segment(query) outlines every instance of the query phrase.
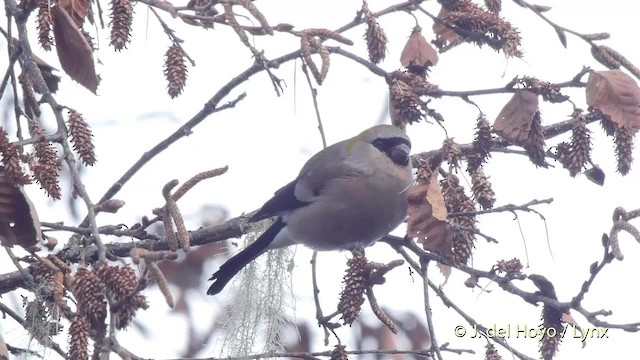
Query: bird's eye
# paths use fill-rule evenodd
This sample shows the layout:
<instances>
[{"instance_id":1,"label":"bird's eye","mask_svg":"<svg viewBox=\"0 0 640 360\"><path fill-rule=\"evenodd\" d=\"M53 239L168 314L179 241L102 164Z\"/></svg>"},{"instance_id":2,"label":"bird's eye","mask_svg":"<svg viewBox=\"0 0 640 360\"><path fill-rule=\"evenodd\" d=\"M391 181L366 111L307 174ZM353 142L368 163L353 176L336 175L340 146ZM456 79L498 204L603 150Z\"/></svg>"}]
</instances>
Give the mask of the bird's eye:
<instances>
[{"instance_id":1,"label":"bird's eye","mask_svg":"<svg viewBox=\"0 0 640 360\"><path fill-rule=\"evenodd\" d=\"M410 157L410 143L406 139L400 138L387 138L383 139L379 138L372 141L372 145L380 151L387 155L393 162L402 166L408 165Z\"/></svg>"},{"instance_id":2,"label":"bird's eye","mask_svg":"<svg viewBox=\"0 0 640 360\"><path fill-rule=\"evenodd\" d=\"M402 145L395 146L391 149L390 154L390 158L397 164L404 166L408 165L410 158L410 151L409 147L404 144L400 144Z\"/></svg>"}]
</instances>

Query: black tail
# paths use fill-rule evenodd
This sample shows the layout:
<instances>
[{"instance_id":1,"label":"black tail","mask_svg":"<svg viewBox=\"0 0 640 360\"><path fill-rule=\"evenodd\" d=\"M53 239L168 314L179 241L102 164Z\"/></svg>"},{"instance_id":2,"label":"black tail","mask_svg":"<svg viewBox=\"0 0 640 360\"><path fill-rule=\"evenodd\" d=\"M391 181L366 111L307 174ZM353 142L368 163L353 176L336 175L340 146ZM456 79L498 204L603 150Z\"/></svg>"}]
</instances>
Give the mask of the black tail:
<instances>
[{"instance_id":1,"label":"black tail","mask_svg":"<svg viewBox=\"0 0 640 360\"><path fill-rule=\"evenodd\" d=\"M279 216L274 224L270 227L254 242L235 255L222 265L217 272L215 272L209 280L214 281L207 291L207 295L215 295L222 291L228 282L247 265L269 249L268 247L278 233L286 225Z\"/></svg>"}]
</instances>

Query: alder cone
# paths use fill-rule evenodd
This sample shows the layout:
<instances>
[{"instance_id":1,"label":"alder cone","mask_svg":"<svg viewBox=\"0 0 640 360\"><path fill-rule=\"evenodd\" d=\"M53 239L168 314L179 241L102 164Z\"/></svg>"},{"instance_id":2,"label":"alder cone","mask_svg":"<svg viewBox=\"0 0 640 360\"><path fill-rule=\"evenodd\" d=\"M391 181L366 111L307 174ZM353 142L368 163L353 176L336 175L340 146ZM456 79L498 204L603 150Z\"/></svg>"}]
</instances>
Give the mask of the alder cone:
<instances>
[{"instance_id":1,"label":"alder cone","mask_svg":"<svg viewBox=\"0 0 640 360\"><path fill-rule=\"evenodd\" d=\"M99 330L100 334L104 335L105 327L104 329L107 310L107 305L104 293L104 284L98 278L94 272L84 267L78 269L72 284L72 291L78 302L79 313L83 314L90 322L93 329Z\"/></svg>"},{"instance_id":2,"label":"alder cone","mask_svg":"<svg viewBox=\"0 0 640 360\"><path fill-rule=\"evenodd\" d=\"M133 12L133 5L131 0L111 0L111 20L110 24L111 28L110 43L117 51L124 49L130 40Z\"/></svg>"},{"instance_id":3,"label":"alder cone","mask_svg":"<svg viewBox=\"0 0 640 360\"><path fill-rule=\"evenodd\" d=\"M91 166L95 164L96 160L94 145L92 141L93 135L89 126L80 113L70 108L68 114L69 115L68 119L69 133L71 136L71 141L75 150L85 165Z\"/></svg>"},{"instance_id":4,"label":"alder cone","mask_svg":"<svg viewBox=\"0 0 640 360\"><path fill-rule=\"evenodd\" d=\"M348 355L346 351L346 347L343 345L337 344L333 350L332 349L330 360L348 360Z\"/></svg>"},{"instance_id":5,"label":"alder cone","mask_svg":"<svg viewBox=\"0 0 640 360\"><path fill-rule=\"evenodd\" d=\"M617 161L617 171L623 175L627 175L630 170L633 159L633 151L634 145L633 140L635 133L629 130L624 127L618 127L615 134L616 155Z\"/></svg>"},{"instance_id":6,"label":"alder cone","mask_svg":"<svg viewBox=\"0 0 640 360\"><path fill-rule=\"evenodd\" d=\"M88 349L89 329L89 325L83 315L79 313L76 313L70 325L69 332L69 359L80 360L88 359Z\"/></svg>"},{"instance_id":7,"label":"alder cone","mask_svg":"<svg viewBox=\"0 0 640 360\"><path fill-rule=\"evenodd\" d=\"M386 56L387 48L387 37L384 31L380 25L379 25L374 16L370 16L372 17L367 18L367 30L365 36L367 43L368 52L369 58L373 63L377 64L383 61Z\"/></svg>"},{"instance_id":8,"label":"alder cone","mask_svg":"<svg viewBox=\"0 0 640 360\"><path fill-rule=\"evenodd\" d=\"M546 154L544 148L545 139L540 112L536 111L534 115L529 134L529 137L524 145L525 150L527 153L531 162L540 167L546 168L549 166L546 162Z\"/></svg>"},{"instance_id":9,"label":"alder cone","mask_svg":"<svg viewBox=\"0 0 640 360\"><path fill-rule=\"evenodd\" d=\"M571 142L567 156L567 162L566 166L569 170L572 177L574 177L581 172L583 168L590 158L591 144L590 130L586 127L586 120L580 111L575 111L573 117L575 122L572 131Z\"/></svg>"},{"instance_id":10,"label":"alder cone","mask_svg":"<svg viewBox=\"0 0 640 360\"><path fill-rule=\"evenodd\" d=\"M22 185L30 183L31 179L23 172L19 155L18 147L9 140L7 132L0 126L0 153L2 156L2 166L0 166L0 174L4 174L10 181L16 185Z\"/></svg>"},{"instance_id":11,"label":"alder cone","mask_svg":"<svg viewBox=\"0 0 640 360\"><path fill-rule=\"evenodd\" d=\"M134 270L128 265L119 267L113 266L103 265L97 268L96 273L99 279L104 283L108 293L116 302L123 300L126 296L130 295L137 285L138 280ZM120 330L127 328L136 314L137 310L142 309L146 309L149 307L146 298L143 294L135 294L122 303L115 314L115 327Z\"/></svg>"},{"instance_id":12,"label":"alder cone","mask_svg":"<svg viewBox=\"0 0 640 360\"><path fill-rule=\"evenodd\" d=\"M475 200L484 210L493 208L493 204L495 203L495 194L487 177L481 169L477 169L476 171L472 173L472 190Z\"/></svg>"},{"instance_id":13,"label":"alder cone","mask_svg":"<svg viewBox=\"0 0 640 360\"><path fill-rule=\"evenodd\" d=\"M490 343L486 345L485 358L485 360L502 360L502 358L495 347L492 343Z\"/></svg>"},{"instance_id":14,"label":"alder cone","mask_svg":"<svg viewBox=\"0 0 640 360\"><path fill-rule=\"evenodd\" d=\"M171 98L174 98L180 95L185 87L187 75L187 68L185 62L184 55L181 48L177 44L173 44L167 51L165 55L166 56L164 73L168 83L167 90Z\"/></svg>"},{"instance_id":15,"label":"alder cone","mask_svg":"<svg viewBox=\"0 0 640 360\"><path fill-rule=\"evenodd\" d=\"M38 40L42 48L47 51L50 51L53 44L53 39L51 35L53 24L53 18L49 8L49 4L48 0L38 0L37 3L38 9L37 20Z\"/></svg>"},{"instance_id":16,"label":"alder cone","mask_svg":"<svg viewBox=\"0 0 640 360\"><path fill-rule=\"evenodd\" d=\"M364 255L364 251L356 251L351 259L347 261L348 268L343 280L344 284L344 288L342 292L338 306L338 311L342 314L342 318L345 324L352 324L360 313L361 307L364 302L365 282L365 268L367 263L367 259Z\"/></svg>"}]
</instances>

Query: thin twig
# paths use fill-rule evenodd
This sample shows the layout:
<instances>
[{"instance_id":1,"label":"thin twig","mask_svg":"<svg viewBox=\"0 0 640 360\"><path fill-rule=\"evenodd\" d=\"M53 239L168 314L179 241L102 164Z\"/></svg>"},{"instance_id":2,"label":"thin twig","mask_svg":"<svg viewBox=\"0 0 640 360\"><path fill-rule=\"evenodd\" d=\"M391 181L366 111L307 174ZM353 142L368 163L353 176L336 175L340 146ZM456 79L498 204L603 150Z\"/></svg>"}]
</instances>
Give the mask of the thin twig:
<instances>
[{"instance_id":1,"label":"thin twig","mask_svg":"<svg viewBox=\"0 0 640 360\"><path fill-rule=\"evenodd\" d=\"M319 299L319 293L320 291L317 282L317 258L318 252L314 250L312 257L310 261L312 274L312 281L314 302L316 307L316 320L318 321L318 325L323 327L323 328L325 334L324 343L327 347L329 340L329 335L330 337L329 329L327 325L327 319L323 315L323 314Z\"/></svg>"},{"instance_id":2,"label":"thin twig","mask_svg":"<svg viewBox=\"0 0 640 360\"><path fill-rule=\"evenodd\" d=\"M323 147L323 149L327 147L327 144L323 126L318 104L317 97L317 89L313 87L313 85L307 69L307 65L303 62L301 62L301 69L304 74L308 84L312 97L314 107L318 124L318 128L320 135Z\"/></svg>"},{"instance_id":3,"label":"thin twig","mask_svg":"<svg viewBox=\"0 0 640 360\"><path fill-rule=\"evenodd\" d=\"M589 290L592 284L597 276L607 264L611 262L614 258L613 254L610 252L610 248L607 236L604 234L602 240L603 250L603 256L600 262L597 262L591 265L590 270L590 274L589 278L585 281L581 287L580 291L574 296L571 302L575 307L580 306L583 299L586 294Z\"/></svg>"},{"instance_id":4,"label":"thin twig","mask_svg":"<svg viewBox=\"0 0 640 360\"><path fill-rule=\"evenodd\" d=\"M443 360L442 355L439 350L438 345L435 334L433 323L431 307L429 299L428 272L428 261L421 261L420 268L421 272L420 274L423 280L423 294L424 300L423 304L426 317L427 326L429 333L431 344L431 348L435 353L438 359Z\"/></svg>"},{"instance_id":5,"label":"thin twig","mask_svg":"<svg viewBox=\"0 0 640 360\"><path fill-rule=\"evenodd\" d=\"M14 67L13 66L8 68L10 73L10 77L12 90L13 94L13 100L14 114L16 123L18 140L22 140L22 126L20 120L21 115L23 114L22 110L20 106L20 100L18 94L17 85ZM19 52L15 50L17 42L14 39L12 35L12 29L13 27L12 22L13 18L11 16L7 16L7 31L4 31L4 29L0 28L0 32L4 35L7 41L7 48L8 56L10 56L14 53L22 54L22 47Z\"/></svg>"},{"instance_id":6,"label":"thin twig","mask_svg":"<svg viewBox=\"0 0 640 360\"><path fill-rule=\"evenodd\" d=\"M127 228L123 225L106 225L98 228L99 233L103 235L111 235L119 237L130 237L142 240L160 240L161 238L157 235L148 233L139 228L131 229ZM68 226L61 223L41 222L41 226L55 230L72 232L73 233L85 235L91 235L91 229L86 227ZM108 247L112 244L105 244Z\"/></svg>"},{"instance_id":7,"label":"thin twig","mask_svg":"<svg viewBox=\"0 0 640 360\"><path fill-rule=\"evenodd\" d=\"M520 89L514 86L519 82L512 80L503 87L496 88L458 91L444 90L437 88L414 88L415 94L433 97L437 97L448 96L465 98L465 97L485 95L507 93L514 93ZM586 87L586 83L580 81L581 78L587 73L589 69L583 67L578 74L568 81L550 84L550 86L561 88L573 87L574 88L582 88Z\"/></svg>"},{"instance_id":8,"label":"thin twig","mask_svg":"<svg viewBox=\"0 0 640 360\"><path fill-rule=\"evenodd\" d=\"M61 133L57 132L51 134L43 134L34 136L28 139L20 140L13 143L16 145L21 146L43 142L58 142L63 141L63 137Z\"/></svg>"},{"instance_id":9,"label":"thin twig","mask_svg":"<svg viewBox=\"0 0 640 360\"><path fill-rule=\"evenodd\" d=\"M529 207L542 204L549 204L553 202L553 198L539 200L535 199L521 205L509 204L497 207L491 209L472 211L454 212L447 215L450 217L456 217L474 215L480 215L492 213L507 212L523 211L528 212L533 212L535 211Z\"/></svg>"},{"instance_id":10,"label":"thin twig","mask_svg":"<svg viewBox=\"0 0 640 360\"><path fill-rule=\"evenodd\" d=\"M13 69L16 62L20 56L22 52L21 47L14 47L15 50L10 55L9 59L9 63L7 69L0 85L0 94L3 94L10 78L11 78L11 74L15 71ZM18 97L18 94L14 94L14 97Z\"/></svg>"},{"instance_id":11,"label":"thin twig","mask_svg":"<svg viewBox=\"0 0 640 360\"><path fill-rule=\"evenodd\" d=\"M183 55L188 59L192 66L196 66L195 62L187 53L182 46L183 40L177 37L174 30L170 28L153 7L149 6L149 8L161 25L164 31L173 43L179 47Z\"/></svg>"},{"instance_id":12,"label":"thin twig","mask_svg":"<svg viewBox=\"0 0 640 360\"><path fill-rule=\"evenodd\" d=\"M23 280L25 285L29 288L34 288L34 280L32 275L24 269L10 247L4 246L5 250L7 254L11 260L18 271Z\"/></svg>"}]
</instances>

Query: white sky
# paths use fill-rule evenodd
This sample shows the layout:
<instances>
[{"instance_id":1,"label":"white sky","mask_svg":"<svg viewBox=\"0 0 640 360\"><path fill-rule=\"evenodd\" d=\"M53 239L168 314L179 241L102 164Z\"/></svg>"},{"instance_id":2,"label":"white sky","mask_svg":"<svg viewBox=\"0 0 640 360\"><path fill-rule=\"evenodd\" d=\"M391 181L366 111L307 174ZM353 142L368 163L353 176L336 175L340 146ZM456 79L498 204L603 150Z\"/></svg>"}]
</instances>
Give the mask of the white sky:
<instances>
[{"instance_id":1,"label":"white sky","mask_svg":"<svg viewBox=\"0 0 640 360\"><path fill-rule=\"evenodd\" d=\"M188 138L179 141L149 163L115 196L128 204L116 215L100 215L99 224L132 223L162 203L161 186L175 177L182 181L203 170L230 165L227 175L202 183L180 202L181 210L188 216L190 228L198 226L197 211L206 204L223 204L234 216L258 208L276 189L292 179L309 156L322 148L306 80L291 62L273 72L287 83L284 96L277 98L265 73L261 73L232 92L225 102L246 91L248 95L234 110L218 113L205 120ZM97 97L64 76L57 97L59 102L82 112L94 130L98 164L83 177L89 193L95 201L135 160L196 113L218 88L251 64L250 52L240 44L231 30L221 25L210 31L193 30L163 14L163 18L174 28L198 66L189 68L188 86L181 97L170 101L162 72L163 56L169 43L159 25L143 4L137 4L133 40L128 50L116 54L108 45L108 32L100 30L99 72L102 78ZM529 268L524 272L542 274L554 283L560 301L570 301L588 275L589 265L601 258L600 235L610 230L612 210L619 205L631 210L640 206L640 200L634 189L640 178L638 165L624 178L616 174L613 144L594 123L594 160L608 174L603 188L597 186L581 176L571 179L565 169L537 169L521 156L495 154L486 167L497 196L496 206L553 197L553 204L535 207L546 216L553 256L549 254L544 224L537 215L518 213L529 254ZM570 80L585 64L600 70L604 68L591 58L587 44L568 34L568 50L561 46L552 28L532 13L506 0L501 14L514 22L522 33L525 58L505 60L502 54L465 44L441 56L429 79L446 91L500 87L517 75L529 75L553 82ZM332 56L329 76L319 91L320 108L329 144L350 136L375 123L384 107L388 92L384 80L340 56ZM590 1L539 1L554 8L545 14L562 26L582 33L609 32L613 37L603 43L623 53L632 63L640 64L640 49L637 45L637 16L640 4L630 1ZM614 315L604 320L616 323L637 322L635 283L626 284L629 274L636 274L640 256L632 239L623 235L621 244L626 260L607 265L583 303L588 310L613 309ZM535 308L489 284L490 294L469 290L461 283L467 278L455 270L444 291L474 318L484 324L538 326L541 308ZM168 358L179 355L185 319L168 314L162 299L149 290L151 309L137 317L152 328L153 336L144 340L133 329L119 335L122 345L142 357ZM316 27L335 28L350 21L362 2L351 1L260 1L256 3L271 23L290 22L298 29ZM517 257L526 262L523 240L511 213L480 217L479 229L501 241L498 246L478 239L473 265L486 270L498 260ZM387 308L412 311L423 322L422 286L402 268L389 273L386 284L375 289L379 302ZM608 339L591 341L584 350L577 339L564 340L557 359L598 359L631 350L638 335L610 329ZM433 100L433 107L445 116L448 132L460 143L470 142L477 109L456 98ZM390 41L383 68L390 71L399 67L399 55L414 24L413 17L400 12L380 19ZM485 342L454 338L453 329L463 320L431 295L438 343L450 342L452 348L473 348L481 354ZM312 320L315 314L309 282L309 251L298 247L294 280L297 309L290 317ZM321 253L320 264L342 264L323 268L320 281L326 313L338 302L328 296L337 292L347 254ZM415 152L439 148L445 135L437 125L423 123L409 128ZM256 44L270 59L299 47L297 38L280 34L272 38L256 38ZM44 221L66 220L66 203L49 203L35 185L28 190ZM214 313L221 310L219 299L203 296L208 283L202 278L202 294L191 294L204 328ZM492 121L510 96L505 94L473 98ZM544 124L566 120L572 111L569 104L553 105L541 104ZM16 323L5 319L0 324L5 341L17 346L29 341ZM362 26L344 34L357 44L349 50L366 58ZM385 245L376 245L368 253L369 259L381 261L399 257ZM512 346L536 358L538 341L511 339ZM563 91L585 109L583 90ZM431 20L418 16L426 37L431 40ZM368 3L374 12L387 6L390 2L373 0ZM35 53L60 69L54 54ZM4 253L0 255L0 271L12 270ZM425 8L436 14L439 6L433 1L424 3ZM326 350L321 344L322 331L314 326L318 338L316 350ZM447 354L446 358L477 358L481 355L463 356ZM344 340L350 332L345 328L338 331ZM586 320L574 314L580 325L587 326ZM7 295L2 302L20 304ZM373 315L365 304L363 318ZM510 357L506 350L499 348L504 359ZM522 287L533 290L529 282Z\"/></svg>"}]
</instances>

